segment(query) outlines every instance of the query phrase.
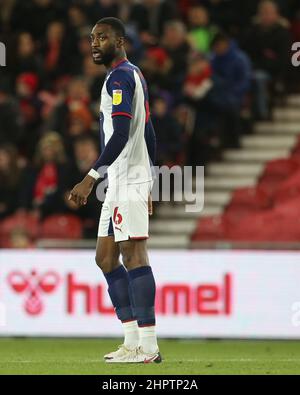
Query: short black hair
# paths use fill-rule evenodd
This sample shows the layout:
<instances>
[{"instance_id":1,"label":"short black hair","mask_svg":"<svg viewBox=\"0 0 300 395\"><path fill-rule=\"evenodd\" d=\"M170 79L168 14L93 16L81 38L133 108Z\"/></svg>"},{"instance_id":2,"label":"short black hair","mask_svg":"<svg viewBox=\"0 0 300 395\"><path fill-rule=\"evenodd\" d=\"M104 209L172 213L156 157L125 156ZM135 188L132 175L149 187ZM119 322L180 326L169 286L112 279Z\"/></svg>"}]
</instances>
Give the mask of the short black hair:
<instances>
[{"instance_id":1,"label":"short black hair","mask_svg":"<svg viewBox=\"0 0 300 395\"><path fill-rule=\"evenodd\" d=\"M230 35L223 31L221 31L217 33L216 34L212 40L211 45L213 48L217 43L221 42L226 41L224 42L229 42L231 39Z\"/></svg>"},{"instance_id":2,"label":"short black hair","mask_svg":"<svg viewBox=\"0 0 300 395\"><path fill-rule=\"evenodd\" d=\"M126 32L125 31L125 26L123 22L120 19L112 17L106 17L101 19L96 22L96 25L103 24L109 25L114 31L118 37L125 37Z\"/></svg>"}]
</instances>

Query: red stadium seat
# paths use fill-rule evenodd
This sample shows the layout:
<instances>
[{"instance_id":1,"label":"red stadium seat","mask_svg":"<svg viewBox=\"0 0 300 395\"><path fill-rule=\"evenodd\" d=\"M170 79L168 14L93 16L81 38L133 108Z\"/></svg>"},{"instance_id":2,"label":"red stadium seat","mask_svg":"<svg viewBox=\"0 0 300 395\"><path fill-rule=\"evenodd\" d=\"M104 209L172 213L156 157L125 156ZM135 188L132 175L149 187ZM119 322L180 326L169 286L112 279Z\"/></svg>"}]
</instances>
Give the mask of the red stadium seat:
<instances>
[{"instance_id":1,"label":"red stadium seat","mask_svg":"<svg viewBox=\"0 0 300 395\"><path fill-rule=\"evenodd\" d=\"M296 170L300 170L300 148L298 152L293 152L291 156L290 155L290 159L291 159L296 163L298 164L298 169Z\"/></svg>"},{"instance_id":2,"label":"red stadium seat","mask_svg":"<svg viewBox=\"0 0 300 395\"><path fill-rule=\"evenodd\" d=\"M243 218L239 224L235 227L228 228L228 236L230 240L235 241L259 242L262 241L271 241L273 237L273 233L278 231L274 228L274 224L276 224L276 215L270 210L264 212L253 214Z\"/></svg>"},{"instance_id":3,"label":"red stadium seat","mask_svg":"<svg viewBox=\"0 0 300 395\"><path fill-rule=\"evenodd\" d=\"M235 205L229 204L226 208L223 215L223 218L225 222L226 228L231 226L235 226L245 217L253 213L261 212L263 210L256 207L251 206Z\"/></svg>"},{"instance_id":4,"label":"red stadium seat","mask_svg":"<svg viewBox=\"0 0 300 395\"><path fill-rule=\"evenodd\" d=\"M269 161L266 165L263 173L262 178L270 177L284 179L292 174L299 169L300 166L299 161L297 161L295 157L290 157L292 158L285 158Z\"/></svg>"},{"instance_id":5,"label":"red stadium seat","mask_svg":"<svg viewBox=\"0 0 300 395\"><path fill-rule=\"evenodd\" d=\"M11 234L12 231L16 229L22 229L26 230L32 239L36 238L39 233L39 221L37 217L33 215L25 213L17 213L3 220L1 223L0 233L4 236Z\"/></svg>"},{"instance_id":6,"label":"red stadium seat","mask_svg":"<svg viewBox=\"0 0 300 395\"><path fill-rule=\"evenodd\" d=\"M274 208L274 212L275 212L282 215L287 217L288 218L292 217L292 216L300 218L300 201L299 197L298 197L287 200L286 198L284 201L279 201Z\"/></svg>"},{"instance_id":7,"label":"red stadium seat","mask_svg":"<svg viewBox=\"0 0 300 395\"><path fill-rule=\"evenodd\" d=\"M224 222L222 216L206 216L208 217L203 217L198 221L198 225L192 237L192 240L197 241L207 241L220 240L224 240L225 235L225 231Z\"/></svg>"},{"instance_id":8,"label":"red stadium seat","mask_svg":"<svg viewBox=\"0 0 300 395\"><path fill-rule=\"evenodd\" d=\"M41 227L41 237L49 239L70 239L74 240L82 238L82 225L81 220L77 217L73 215L52 215L44 220Z\"/></svg>"},{"instance_id":9,"label":"red stadium seat","mask_svg":"<svg viewBox=\"0 0 300 395\"><path fill-rule=\"evenodd\" d=\"M298 197L300 198L300 171L298 171L289 178L279 186L275 194L274 198L275 204L289 200L293 198Z\"/></svg>"},{"instance_id":10,"label":"red stadium seat","mask_svg":"<svg viewBox=\"0 0 300 395\"><path fill-rule=\"evenodd\" d=\"M229 207L235 207L253 209L259 209L266 208L270 206L270 202L268 194L265 193L263 189L258 188L254 187L246 187L242 188L238 188L233 192L231 201Z\"/></svg>"},{"instance_id":11,"label":"red stadium seat","mask_svg":"<svg viewBox=\"0 0 300 395\"><path fill-rule=\"evenodd\" d=\"M262 213L253 214L246 217L235 227L228 228L228 238L233 241L258 242L295 242L300 240L300 206L298 202L296 210L294 204L278 207L275 209L266 211Z\"/></svg>"},{"instance_id":12,"label":"red stadium seat","mask_svg":"<svg viewBox=\"0 0 300 395\"><path fill-rule=\"evenodd\" d=\"M232 197L231 201L225 209L223 216L225 227L227 229L237 226L244 218L255 213L261 212L265 209L270 208L271 204L270 198L266 192L262 188L254 187L247 187L243 188L240 188L234 191Z\"/></svg>"},{"instance_id":13,"label":"red stadium seat","mask_svg":"<svg viewBox=\"0 0 300 395\"><path fill-rule=\"evenodd\" d=\"M299 160L294 157L290 157L292 158L274 160L267 163L266 167L258 183L257 188L271 203L274 199L277 192L280 187L285 180L290 177L297 172L300 168L300 164Z\"/></svg>"},{"instance_id":14,"label":"red stadium seat","mask_svg":"<svg viewBox=\"0 0 300 395\"><path fill-rule=\"evenodd\" d=\"M14 231L24 231L28 237L31 242L36 239L39 233L40 226L38 218L36 216L26 213L17 213L5 219L1 222L0 231L0 246L3 248L11 248L11 237Z\"/></svg>"},{"instance_id":15,"label":"red stadium seat","mask_svg":"<svg viewBox=\"0 0 300 395\"><path fill-rule=\"evenodd\" d=\"M276 193L277 190L283 181L276 179L266 178L260 180L257 186L257 189L265 196L269 203L267 207L271 207L273 204L274 197Z\"/></svg>"},{"instance_id":16,"label":"red stadium seat","mask_svg":"<svg viewBox=\"0 0 300 395\"><path fill-rule=\"evenodd\" d=\"M280 202L274 207L274 211L280 219L280 228L278 231L278 241L290 241L299 242L300 238L300 201L299 197L288 200L283 201L285 202Z\"/></svg>"}]
</instances>

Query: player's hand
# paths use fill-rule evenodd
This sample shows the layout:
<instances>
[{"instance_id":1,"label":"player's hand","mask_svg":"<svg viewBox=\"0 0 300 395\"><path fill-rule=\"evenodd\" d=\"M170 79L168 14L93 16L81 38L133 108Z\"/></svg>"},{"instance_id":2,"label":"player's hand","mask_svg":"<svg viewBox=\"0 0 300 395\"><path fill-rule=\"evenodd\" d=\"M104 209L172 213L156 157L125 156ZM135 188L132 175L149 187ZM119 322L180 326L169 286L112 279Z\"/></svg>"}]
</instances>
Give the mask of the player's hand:
<instances>
[{"instance_id":1,"label":"player's hand","mask_svg":"<svg viewBox=\"0 0 300 395\"><path fill-rule=\"evenodd\" d=\"M148 214L151 216L153 213L153 206L151 194L150 194L148 198Z\"/></svg>"},{"instance_id":2,"label":"player's hand","mask_svg":"<svg viewBox=\"0 0 300 395\"><path fill-rule=\"evenodd\" d=\"M95 180L94 178L88 175L81 182L75 185L73 189L72 189L68 198L69 200L74 201L76 205L80 207L87 204L87 200L92 190Z\"/></svg>"}]
</instances>

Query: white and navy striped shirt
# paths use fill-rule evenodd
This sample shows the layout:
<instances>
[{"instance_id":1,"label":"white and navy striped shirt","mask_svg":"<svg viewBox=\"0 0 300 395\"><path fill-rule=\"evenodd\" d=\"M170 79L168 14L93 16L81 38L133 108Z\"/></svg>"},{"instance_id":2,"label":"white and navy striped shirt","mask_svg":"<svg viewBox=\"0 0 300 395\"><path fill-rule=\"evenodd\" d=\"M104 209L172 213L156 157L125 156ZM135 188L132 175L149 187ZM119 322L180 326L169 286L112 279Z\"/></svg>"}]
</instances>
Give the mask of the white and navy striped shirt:
<instances>
[{"instance_id":1,"label":"white and navy striped shirt","mask_svg":"<svg viewBox=\"0 0 300 395\"><path fill-rule=\"evenodd\" d=\"M150 118L148 90L145 80L139 68L132 64L126 59L124 59L113 66L108 73L102 89L100 109L100 134L102 150L104 149L99 159L94 166L96 170L101 166L109 166L108 171L108 179L109 185L116 184L121 184L142 183L152 180L151 169L151 162L154 162L155 150L155 135ZM126 134L126 124L119 121L126 120L128 126L128 130ZM119 122L115 123L118 118Z\"/></svg>"}]
</instances>

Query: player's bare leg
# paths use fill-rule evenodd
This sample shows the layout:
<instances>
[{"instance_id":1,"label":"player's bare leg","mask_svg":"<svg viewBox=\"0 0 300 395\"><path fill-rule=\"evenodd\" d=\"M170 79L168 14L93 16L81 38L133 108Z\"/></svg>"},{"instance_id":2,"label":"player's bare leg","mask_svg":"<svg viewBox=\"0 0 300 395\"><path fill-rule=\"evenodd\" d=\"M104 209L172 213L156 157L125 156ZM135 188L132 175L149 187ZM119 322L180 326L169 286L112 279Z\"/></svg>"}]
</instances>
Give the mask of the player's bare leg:
<instances>
[{"instance_id":1,"label":"player's bare leg","mask_svg":"<svg viewBox=\"0 0 300 395\"><path fill-rule=\"evenodd\" d=\"M123 357L128 353L137 347L139 337L137 323L132 311L129 293L129 280L127 272L123 265L119 262L120 251L118 243L115 243L113 236L108 236L106 237L99 237L97 241L96 254L96 263L102 271L108 283L108 291L117 314L122 323L125 335L124 342L117 351L108 354L104 356L104 360Z\"/></svg>"},{"instance_id":2,"label":"player's bare leg","mask_svg":"<svg viewBox=\"0 0 300 395\"><path fill-rule=\"evenodd\" d=\"M119 260L120 254L120 250L118 244L114 240L114 236L109 236L105 237L98 237L97 241L96 250L96 256L95 258L97 266L101 269L104 274L109 273L118 268L121 264Z\"/></svg>"}]
</instances>

